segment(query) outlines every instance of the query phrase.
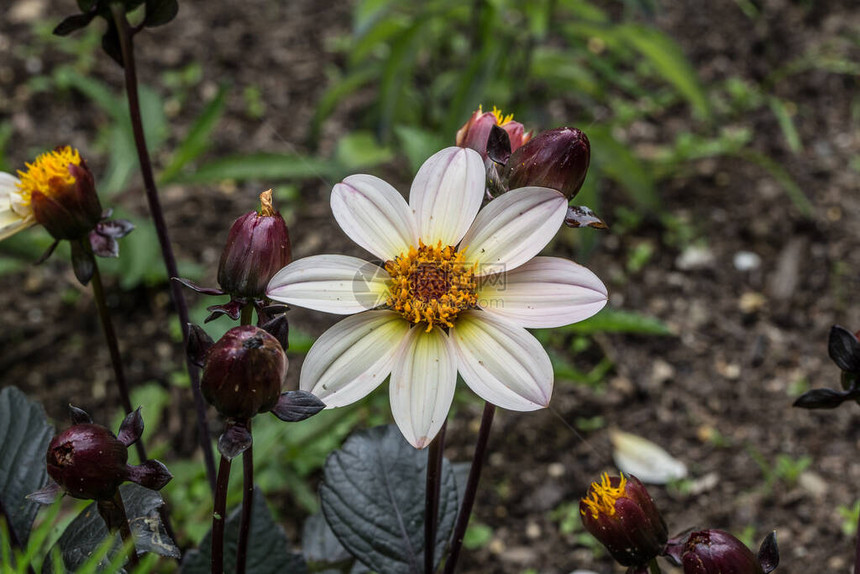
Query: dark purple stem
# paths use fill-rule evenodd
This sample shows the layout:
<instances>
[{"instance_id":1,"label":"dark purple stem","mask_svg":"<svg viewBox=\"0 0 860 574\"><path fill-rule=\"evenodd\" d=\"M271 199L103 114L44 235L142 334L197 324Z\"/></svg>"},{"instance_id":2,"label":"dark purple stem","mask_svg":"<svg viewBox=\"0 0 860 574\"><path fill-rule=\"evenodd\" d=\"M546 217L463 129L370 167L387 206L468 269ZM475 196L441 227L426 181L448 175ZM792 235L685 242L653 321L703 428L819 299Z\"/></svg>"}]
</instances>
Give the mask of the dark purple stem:
<instances>
[{"instance_id":1,"label":"dark purple stem","mask_svg":"<svg viewBox=\"0 0 860 574\"><path fill-rule=\"evenodd\" d=\"M226 520L226 507L231 461L222 455L215 489L211 546L211 574L224 574L224 535Z\"/></svg>"},{"instance_id":2,"label":"dark purple stem","mask_svg":"<svg viewBox=\"0 0 860 574\"><path fill-rule=\"evenodd\" d=\"M254 484L253 457L253 444L242 453L243 461L243 497L237 551L236 574L245 574L246 570L247 555L251 516L253 506ZM247 421L247 427L250 435L251 429L251 421Z\"/></svg>"},{"instance_id":3,"label":"dark purple stem","mask_svg":"<svg viewBox=\"0 0 860 574\"><path fill-rule=\"evenodd\" d=\"M424 574L431 574L434 570L435 541L438 518L438 511L441 486L441 472L445 439L446 423L445 423L429 447L426 480L425 505L425 537L424 560Z\"/></svg>"},{"instance_id":4,"label":"dark purple stem","mask_svg":"<svg viewBox=\"0 0 860 574\"><path fill-rule=\"evenodd\" d=\"M148 204L156 229L168 277L179 277L175 258L169 236L153 174L152 166L144 135L139 101L133 42L134 30L130 27L125 14L125 7L120 3L111 3L111 9L118 32L124 65L125 82L132 127ZM199 439L211 488L215 490L215 464L206 417L206 405L200 389L199 373L185 352L197 418ZM187 348L189 319L188 308L180 284L170 280L172 298L178 314L183 338L183 349Z\"/></svg>"},{"instance_id":5,"label":"dark purple stem","mask_svg":"<svg viewBox=\"0 0 860 574\"><path fill-rule=\"evenodd\" d=\"M484 408L479 434L464 494L463 502L459 512L455 526L453 539L450 553L445 565L444 574L453 574L457 563L474 503L483 464L486 457L486 449L496 407L487 401Z\"/></svg>"},{"instance_id":6,"label":"dark purple stem","mask_svg":"<svg viewBox=\"0 0 860 574\"><path fill-rule=\"evenodd\" d=\"M106 300L97 260L93 257L93 275L91 281L96 305L108 348L123 407L126 415L134 411L130 397L130 393L125 376L117 339ZM135 444L140 463L144 463L148 458L142 440L138 440Z\"/></svg>"}]
</instances>

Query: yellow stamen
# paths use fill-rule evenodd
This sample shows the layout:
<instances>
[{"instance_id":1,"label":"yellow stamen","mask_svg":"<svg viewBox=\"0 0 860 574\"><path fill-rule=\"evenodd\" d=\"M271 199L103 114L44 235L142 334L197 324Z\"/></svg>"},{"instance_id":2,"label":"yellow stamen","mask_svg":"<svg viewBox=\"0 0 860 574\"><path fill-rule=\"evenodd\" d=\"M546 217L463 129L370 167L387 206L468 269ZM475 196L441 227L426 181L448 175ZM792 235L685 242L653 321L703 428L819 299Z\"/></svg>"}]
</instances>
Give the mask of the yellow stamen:
<instances>
[{"instance_id":1,"label":"yellow stamen","mask_svg":"<svg viewBox=\"0 0 860 574\"><path fill-rule=\"evenodd\" d=\"M619 483L617 487L613 487L608 473L602 474L601 484L593 482L586 498L581 500L591 513L593 519L597 519L601 514L609 516L614 516L616 511L615 506L616 501L626 495L626 478L621 474ZM584 515L586 511L582 509L580 514Z\"/></svg>"},{"instance_id":2,"label":"yellow stamen","mask_svg":"<svg viewBox=\"0 0 860 574\"><path fill-rule=\"evenodd\" d=\"M503 115L502 111L494 106L492 112L496 119L498 125L503 126L512 121L514 117L513 113L507 115Z\"/></svg>"},{"instance_id":3,"label":"yellow stamen","mask_svg":"<svg viewBox=\"0 0 860 574\"><path fill-rule=\"evenodd\" d=\"M65 146L39 155L33 163L27 163L25 171L17 171L20 181L17 185L21 197L19 202L26 207L30 205L32 193L37 191L50 197L56 190L69 185L74 184L75 180L68 168L70 164L81 165L81 159L79 151L69 146Z\"/></svg>"},{"instance_id":4,"label":"yellow stamen","mask_svg":"<svg viewBox=\"0 0 860 574\"><path fill-rule=\"evenodd\" d=\"M466 266L463 253L450 246L443 246L441 241L435 246L428 246L419 241L419 248L410 246L409 250L386 262L385 269L390 275L388 306L413 323L426 323L428 333L434 326L451 327L459 312L477 306L476 283L474 268Z\"/></svg>"}]
</instances>

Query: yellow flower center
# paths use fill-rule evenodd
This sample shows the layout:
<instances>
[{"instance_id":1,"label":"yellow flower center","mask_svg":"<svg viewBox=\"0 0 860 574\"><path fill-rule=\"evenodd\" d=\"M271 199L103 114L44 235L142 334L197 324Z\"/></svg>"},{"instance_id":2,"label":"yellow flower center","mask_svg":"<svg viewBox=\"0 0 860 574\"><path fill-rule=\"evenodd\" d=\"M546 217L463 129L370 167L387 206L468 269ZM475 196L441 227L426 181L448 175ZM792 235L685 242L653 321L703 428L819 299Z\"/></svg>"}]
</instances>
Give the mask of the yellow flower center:
<instances>
[{"instance_id":1,"label":"yellow flower center","mask_svg":"<svg viewBox=\"0 0 860 574\"><path fill-rule=\"evenodd\" d=\"M581 499L591 513L593 518L597 519L600 514L611 516L615 515L615 504L618 499L626 495L626 479L621 473L619 485L613 488L608 473L604 473L600 484L593 482L586 498ZM585 514L584 508L580 513Z\"/></svg>"},{"instance_id":2,"label":"yellow flower center","mask_svg":"<svg viewBox=\"0 0 860 574\"><path fill-rule=\"evenodd\" d=\"M496 119L498 125L503 126L512 121L514 117L513 113L507 115L503 115L502 111L494 106L492 112Z\"/></svg>"},{"instance_id":3,"label":"yellow flower center","mask_svg":"<svg viewBox=\"0 0 860 574\"><path fill-rule=\"evenodd\" d=\"M467 266L464 260L464 254L451 245L443 247L441 241L435 246L428 246L419 241L418 249L411 246L408 251L385 263L385 268L391 277L387 305L413 323L426 322L428 332L435 326L451 327L459 312L476 306L477 300L476 290L477 282L474 276L474 267Z\"/></svg>"},{"instance_id":4,"label":"yellow flower center","mask_svg":"<svg viewBox=\"0 0 860 574\"><path fill-rule=\"evenodd\" d=\"M69 171L68 167L70 164L81 165L81 159L79 151L69 146L65 146L39 155L33 163L27 163L25 171L17 171L20 181L17 185L20 194L19 203L26 207L30 205L32 193L37 191L48 196L54 195L55 190L75 183L75 179Z\"/></svg>"}]
</instances>

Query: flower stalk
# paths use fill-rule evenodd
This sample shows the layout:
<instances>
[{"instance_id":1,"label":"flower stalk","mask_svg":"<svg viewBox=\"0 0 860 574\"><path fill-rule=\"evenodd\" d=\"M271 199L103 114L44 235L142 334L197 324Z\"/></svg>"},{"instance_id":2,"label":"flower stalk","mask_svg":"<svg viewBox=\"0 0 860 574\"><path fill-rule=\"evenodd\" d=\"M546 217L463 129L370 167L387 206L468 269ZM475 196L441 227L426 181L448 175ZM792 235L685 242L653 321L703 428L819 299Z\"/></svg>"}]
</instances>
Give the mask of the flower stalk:
<instances>
[{"instance_id":1,"label":"flower stalk","mask_svg":"<svg viewBox=\"0 0 860 574\"><path fill-rule=\"evenodd\" d=\"M231 460L222 454L218 472L214 497L214 503L211 548L211 574L224 574L224 536L226 521L226 505L231 465Z\"/></svg>"},{"instance_id":2,"label":"flower stalk","mask_svg":"<svg viewBox=\"0 0 860 574\"><path fill-rule=\"evenodd\" d=\"M93 258L93 274L91 279L94 297L99 317L108 347L112 365L124 410L127 415L134 411L131 401L129 388L125 376L116 334L107 304L98 264ZM140 462L148 461L143 441L137 441L135 445Z\"/></svg>"},{"instance_id":3,"label":"flower stalk","mask_svg":"<svg viewBox=\"0 0 860 574\"><path fill-rule=\"evenodd\" d=\"M450 553L445 565L444 574L452 574L455 570L464 539L465 534L474 504L483 464L486 458L487 446L496 407L488 401L484 408L479 434L464 493L463 503L457 516Z\"/></svg>"},{"instance_id":4,"label":"flower stalk","mask_svg":"<svg viewBox=\"0 0 860 574\"><path fill-rule=\"evenodd\" d=\"M446 424L443 425L438 434L429 447L426 480L425 503L425 526L424 569L425 574L431 574L434 570L435 545L438 516L439 501L441 490L441 473L445 440Z\"/></svg>"},{"instance_id":5,"label":"flower stalk","mask_svg":"<svg viewBox=\"0 0 860 574\"><path fill-rule=\"evenodd\" d=\"M237 555L236 574L245 574L246 567L249 535L254 492L253 449L252 443L242 454L243 460L243 495L238 542L237 547ZM251 420L248 420L246 425L250 436L251 431Z\"/></svg>"},{"instance_id":6,"label":"flower stalk","mask_svg":"<svg viewBox=\"0 0 860 574\"><path fill-rule=\"evenodd\" d=\"M111 9L119 36L131 122L148 204L155 226L167 272L169 277L179 277L178 271L154 177L151 161L144 134L139 101L138 86L134 55L133 36L138 29L130 27L123 4L111 4ZM214 491L216 482L214 456L210 441L205 402L201 393L199 375L194 365L186 358L186 364L190 379L197 418L199 439L203 454L210 486ZM179 284L170 282L172 298L177 310L183 336L184 348L187 348L189 316L187 304Z\"/></svg>"}]
</instances>

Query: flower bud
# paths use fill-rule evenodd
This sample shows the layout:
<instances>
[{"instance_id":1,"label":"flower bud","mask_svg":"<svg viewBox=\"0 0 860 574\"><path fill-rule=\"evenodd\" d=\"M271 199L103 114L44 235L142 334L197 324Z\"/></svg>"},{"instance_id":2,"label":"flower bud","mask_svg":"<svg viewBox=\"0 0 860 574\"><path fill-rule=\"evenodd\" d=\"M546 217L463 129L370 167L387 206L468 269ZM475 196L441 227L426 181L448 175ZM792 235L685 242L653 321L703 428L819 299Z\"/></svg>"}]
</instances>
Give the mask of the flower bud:
<instances>
[{"instance_id":1,"label":"flower bud","mask_svg":"<svg viewBox=\"0 0 860 574\"><path fill-rule=\"evenodd\" d=\"M625 566L641 566L662 553L668 538L666 526L656 506L642 483L634 477L610 477L604 473L601 483L593 482L590 487L587 496L580 501L580 514L585 528L599 541L605 546L616 561Z\"/></svg>"},{"instance_id":2,"label":"flower bud","mask_svg":"<svg viewBox=\"0 0 860 574\"><path fill-rule=\"evenodd\" d=\"M467 122L458 130L455 141L457 146L472 149L479 152L486 161L487 157L487 144L492 126L497 125L505 131L510 139L511 151L518 149L530 139L531 133L524 133L524 125L513 120L513 113L503 117L502 112L494 107L492 112L483 112L480 106Z\"/></svg>"},{"instance_id":3,"label":"flower bud","mask_svg":"<svg viewBox=\"0 0 860 574\"><path fill-rule=\"evenodd\" d=\"M102 218L102 209L95 189L93 175L76 149L66 146L41 155L23 171L19 171L18 192L11 197L12 209L18 213L31 212L38 223L44 226L55 239L80 239L93 230Z\"/></svg>"},{"instance_id":4,"label":"flower bud","mask_svg":"<svg viewBox=\"0 0 860 574\"><path fill-rule=\"evenodd\" d=\"M128 479L127 446L121 442L107 428L91 423L76 424L52 439L47 452L47 471L51 478L73 497L83 499L103 500L111 498L120 484Z\"/></svg>"},{"instance_id":5,"label":"flower bud","mask_svg":"<svg viewBox=\"0 0 860 574\"><path fill-rule=\"evenodd\" d=\"M260 212L252 211L238 218L231 227L226 245L221 256L218 272L218 282L224 292L236 297L263 298L269 281L275 273L291 262L291 251L288 230L283 218L272 206L272 193L270 189L260 195L261 207Z\"/></svg>"},{"instance_id":6,"label":"flower bud","mask_svg":"<svg viewBox=\"0 0 860 574\"><path fill-rule=\"evenodd\" d=\"M764 570L756 556L739 540L727 532L719 530L704 530L691 534L684 546L681 556L684 574L764 574Z\"/></svg>"},{"instance_id":7,"label":"flower bud","mask_svg":"<svg viewBox=\"0 0 860 574\"><path fill-rule=\"evenodd\" d=\"M580 129L563 127L546 131L533 138L513 153L501 171L501 180L507 189L512 189L530 186L546 187L558 190L569 200L573 198L581 188L586 176L590 161L590 142Z\"/></svg>"},{"instance_id":8,"label":"flower bud","mask_svg":"<svg viewBox=\"0 0 860 574\"><path fill-rule=\"evenodd\" d=\"M278 341L264 330L252 325L243 325L231 329L207 351L201 383L203 396L224 416L237 419L248 419L261 412L267 412L277 404L287 368L287 358Z\"/></svg>"}]
</instances>

